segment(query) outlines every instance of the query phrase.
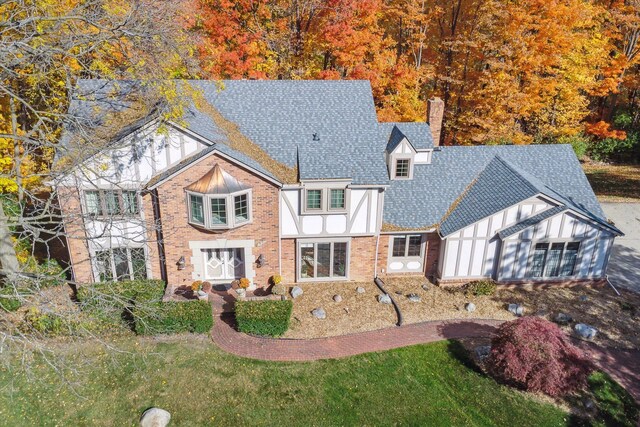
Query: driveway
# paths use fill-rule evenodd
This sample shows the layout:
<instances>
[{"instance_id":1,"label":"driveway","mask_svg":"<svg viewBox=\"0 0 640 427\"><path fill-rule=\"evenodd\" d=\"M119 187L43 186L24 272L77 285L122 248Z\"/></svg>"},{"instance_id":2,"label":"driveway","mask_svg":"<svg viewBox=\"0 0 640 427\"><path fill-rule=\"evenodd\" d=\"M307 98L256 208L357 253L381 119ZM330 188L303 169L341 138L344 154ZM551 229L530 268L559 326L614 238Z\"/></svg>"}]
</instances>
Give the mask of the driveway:
<instances>
[{"instance_id":1,"label":"driveway","mask_svg":"<svg viewBox=\"0 0 640 427\"><path fill-rule=\"evenodd\" d=\"M607 273L612 284L617 287L621 287L640 292L640 203L600 203L607 217L615 222L616 226L625 233L625 236L616 238L612 251Z\"/></svg>"}]
</instances>

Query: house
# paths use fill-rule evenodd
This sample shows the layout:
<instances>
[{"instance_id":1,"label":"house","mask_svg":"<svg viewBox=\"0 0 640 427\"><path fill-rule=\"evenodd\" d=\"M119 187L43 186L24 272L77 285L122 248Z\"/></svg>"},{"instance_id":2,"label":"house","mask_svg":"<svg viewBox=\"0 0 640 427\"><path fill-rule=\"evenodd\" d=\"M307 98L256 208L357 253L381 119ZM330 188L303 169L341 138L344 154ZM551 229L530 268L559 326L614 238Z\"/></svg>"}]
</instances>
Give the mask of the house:
<instances>
[{"instance_id":1,"label":"house","mask_svg":"<svg viewBox=\"0 0 640 427\"><path fill-rule=\"evenodd\" d=\"M285 282L369 281L378 276L399 274L422 275L441 283L457 283L489 277L503 283L597 281L604 278L613 240L622 233L606 219L570 145L439 146L444 104L438 99L429 100L428 123L378 123L371 89L368 81L224 81L190 81L181 83L197 90L205 102L189 104L180 122L162 122L152 115L128 127L112 144L89 156L56 180L74 280L80 283L158 277L174 288L201 280L223 285L245 276L256 286L265 286L272 275L280 274ZM113 88L110 82L83 79L71 107L77 113L102 110L100 95Z\"/></svg>"}]
</instances>

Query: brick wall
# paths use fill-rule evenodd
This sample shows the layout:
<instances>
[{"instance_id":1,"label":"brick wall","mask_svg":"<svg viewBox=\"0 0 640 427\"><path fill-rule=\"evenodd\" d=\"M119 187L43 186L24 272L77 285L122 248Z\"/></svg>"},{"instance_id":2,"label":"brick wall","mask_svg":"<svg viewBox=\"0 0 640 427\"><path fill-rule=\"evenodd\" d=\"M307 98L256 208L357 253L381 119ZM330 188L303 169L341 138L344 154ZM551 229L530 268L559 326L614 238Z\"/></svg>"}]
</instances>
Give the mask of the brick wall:
<instances>
[{"instance_id":1,"label":"brick wall","mask_svg":"<svg viewBox=\"0 0 640 427\"><path fill-rule=\"evenodd\" d=\"M281 239L281 248L282 254L281 258L282 268L282 273L283 283L294 283L296 279L296 239Z\"/></svg>"},{"instance_id":2,"label":"brick wall","mask_svg":"<svg viewBox=\"0 0 640 427\"><path fill-rule=\"evenodd\" d=\"M351 239L350 254L350 265L349 276L351 280L360 281L372 281L374 277L375 251L376 247L376 236L370 237L354 237Z\"/></svg>"},{"instance_id":3,"label":"brick wall","mask_svg":"<svg viewBox=\"0 0 640 427\"><path fill-rule=\"evenodd\" d=\"M82 214L80 199L80 193L76 187L59 187L57 190L57 195L60 206L60 213L63 219L69 260L72 266L73 278L77 283L88 283L92 282L92 274L90 256Z\"/></svg>"},{"instance_id":4,"label":"brick wall","mask_svg":"<svg viewBox=\"0 0 640 427\"><path fill-rule=\"evenodd\" d=\"M270 276L278 272L279 266L278 242L279 236L279 198L278 189L275 185L232 163L216 155L211 155L186 169L158 187L158 192L167 268L167 280L171 286L179 286L192 283L194 270L190 260L193 251L189 248L189 242L223 239L232 240L255 240L253 251L254 259L262 254L266 262L262 268L255 267L255 260L244 260L247 264L253 262L256 275L254 281L257 286L266 285ZM252 212L252 223L231 230L217 231L209 231L188 224L188 213L185 187L196 181L209 171L217 162L223 170L253 189ZM154 217L151 203L151 195L144 197L144 210L147 220ZM178 270L176 264L181 256L185 256L186 266L184 270ZM151 263L159 265L158 254L155 250ZM155 232L149 229L150 234Z\"/></svg>"}]
</instances>

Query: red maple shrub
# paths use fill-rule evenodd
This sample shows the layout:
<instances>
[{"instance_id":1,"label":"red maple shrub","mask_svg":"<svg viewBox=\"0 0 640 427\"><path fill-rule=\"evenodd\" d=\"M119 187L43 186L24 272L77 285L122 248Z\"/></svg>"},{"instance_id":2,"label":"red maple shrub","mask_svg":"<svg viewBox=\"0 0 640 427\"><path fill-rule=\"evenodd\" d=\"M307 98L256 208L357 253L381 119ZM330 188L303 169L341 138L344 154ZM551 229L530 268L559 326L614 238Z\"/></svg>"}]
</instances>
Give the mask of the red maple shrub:
<instances>
[{"instance_id":1,"label":"red maple shrub","mask_svg":"<svg viewBox=\"0 0 640 427\"><path fill-rule=\"evenodd\" d=\"M544 393L551 396L564 396L585 386L589 374L593 369L592 365L580 349L571 344L565 334L556 324L538 317L523 317L513 321L502 323L492 341L491 352L486 361L487 370L499 381L524 390Z\"/></svg>"}]
</instances>

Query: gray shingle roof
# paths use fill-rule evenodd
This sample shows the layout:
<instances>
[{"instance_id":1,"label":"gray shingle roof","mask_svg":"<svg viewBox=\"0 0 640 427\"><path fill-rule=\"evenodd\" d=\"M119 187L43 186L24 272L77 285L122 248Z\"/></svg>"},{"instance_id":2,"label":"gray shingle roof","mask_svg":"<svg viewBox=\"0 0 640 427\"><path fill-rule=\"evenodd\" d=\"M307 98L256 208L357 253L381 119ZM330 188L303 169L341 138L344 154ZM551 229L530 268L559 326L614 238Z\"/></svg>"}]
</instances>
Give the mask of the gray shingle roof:
<instances>
[{"instance_id":1,"label":"gray shingle roof","mask_svg":"<svg viewBox=\"0 0 640 427\"><path fill-rule=\"evenodd\" d=\"M403 228L424 228L439 224L453 203L458 199L473 180L478 177L496 155L509 164L521 178L517 180L524 189L516 190L524 195L531 193L531 187L542 186L559 195L574 207L579 208L606 223L604 214L570 145L553 144L555 145L501 146L466 146L444 147L433 153L431 165L414 165L414 176L413 180L395 180L390 182L390 186L385 193L384 222ZM505 197L496 190L490 194L490 198L500 198ZM488 199L482 203L494 203ZM538 180L539 184L534 184L530 182Z\"/></svg>"},{"instance_id":2,"label":"gray shingle roof","mask_svg":"<svg viewBox=\"0 0 640 427\"><path fill-rule=\"evenodd\" d=\"M380 131L382 135L383 140L388 142L386 149L391 152L405 136L416 150L434 148L433 140L429 124L422 122L384 122L379 124Z\"/></svg>"}]
</instances>

